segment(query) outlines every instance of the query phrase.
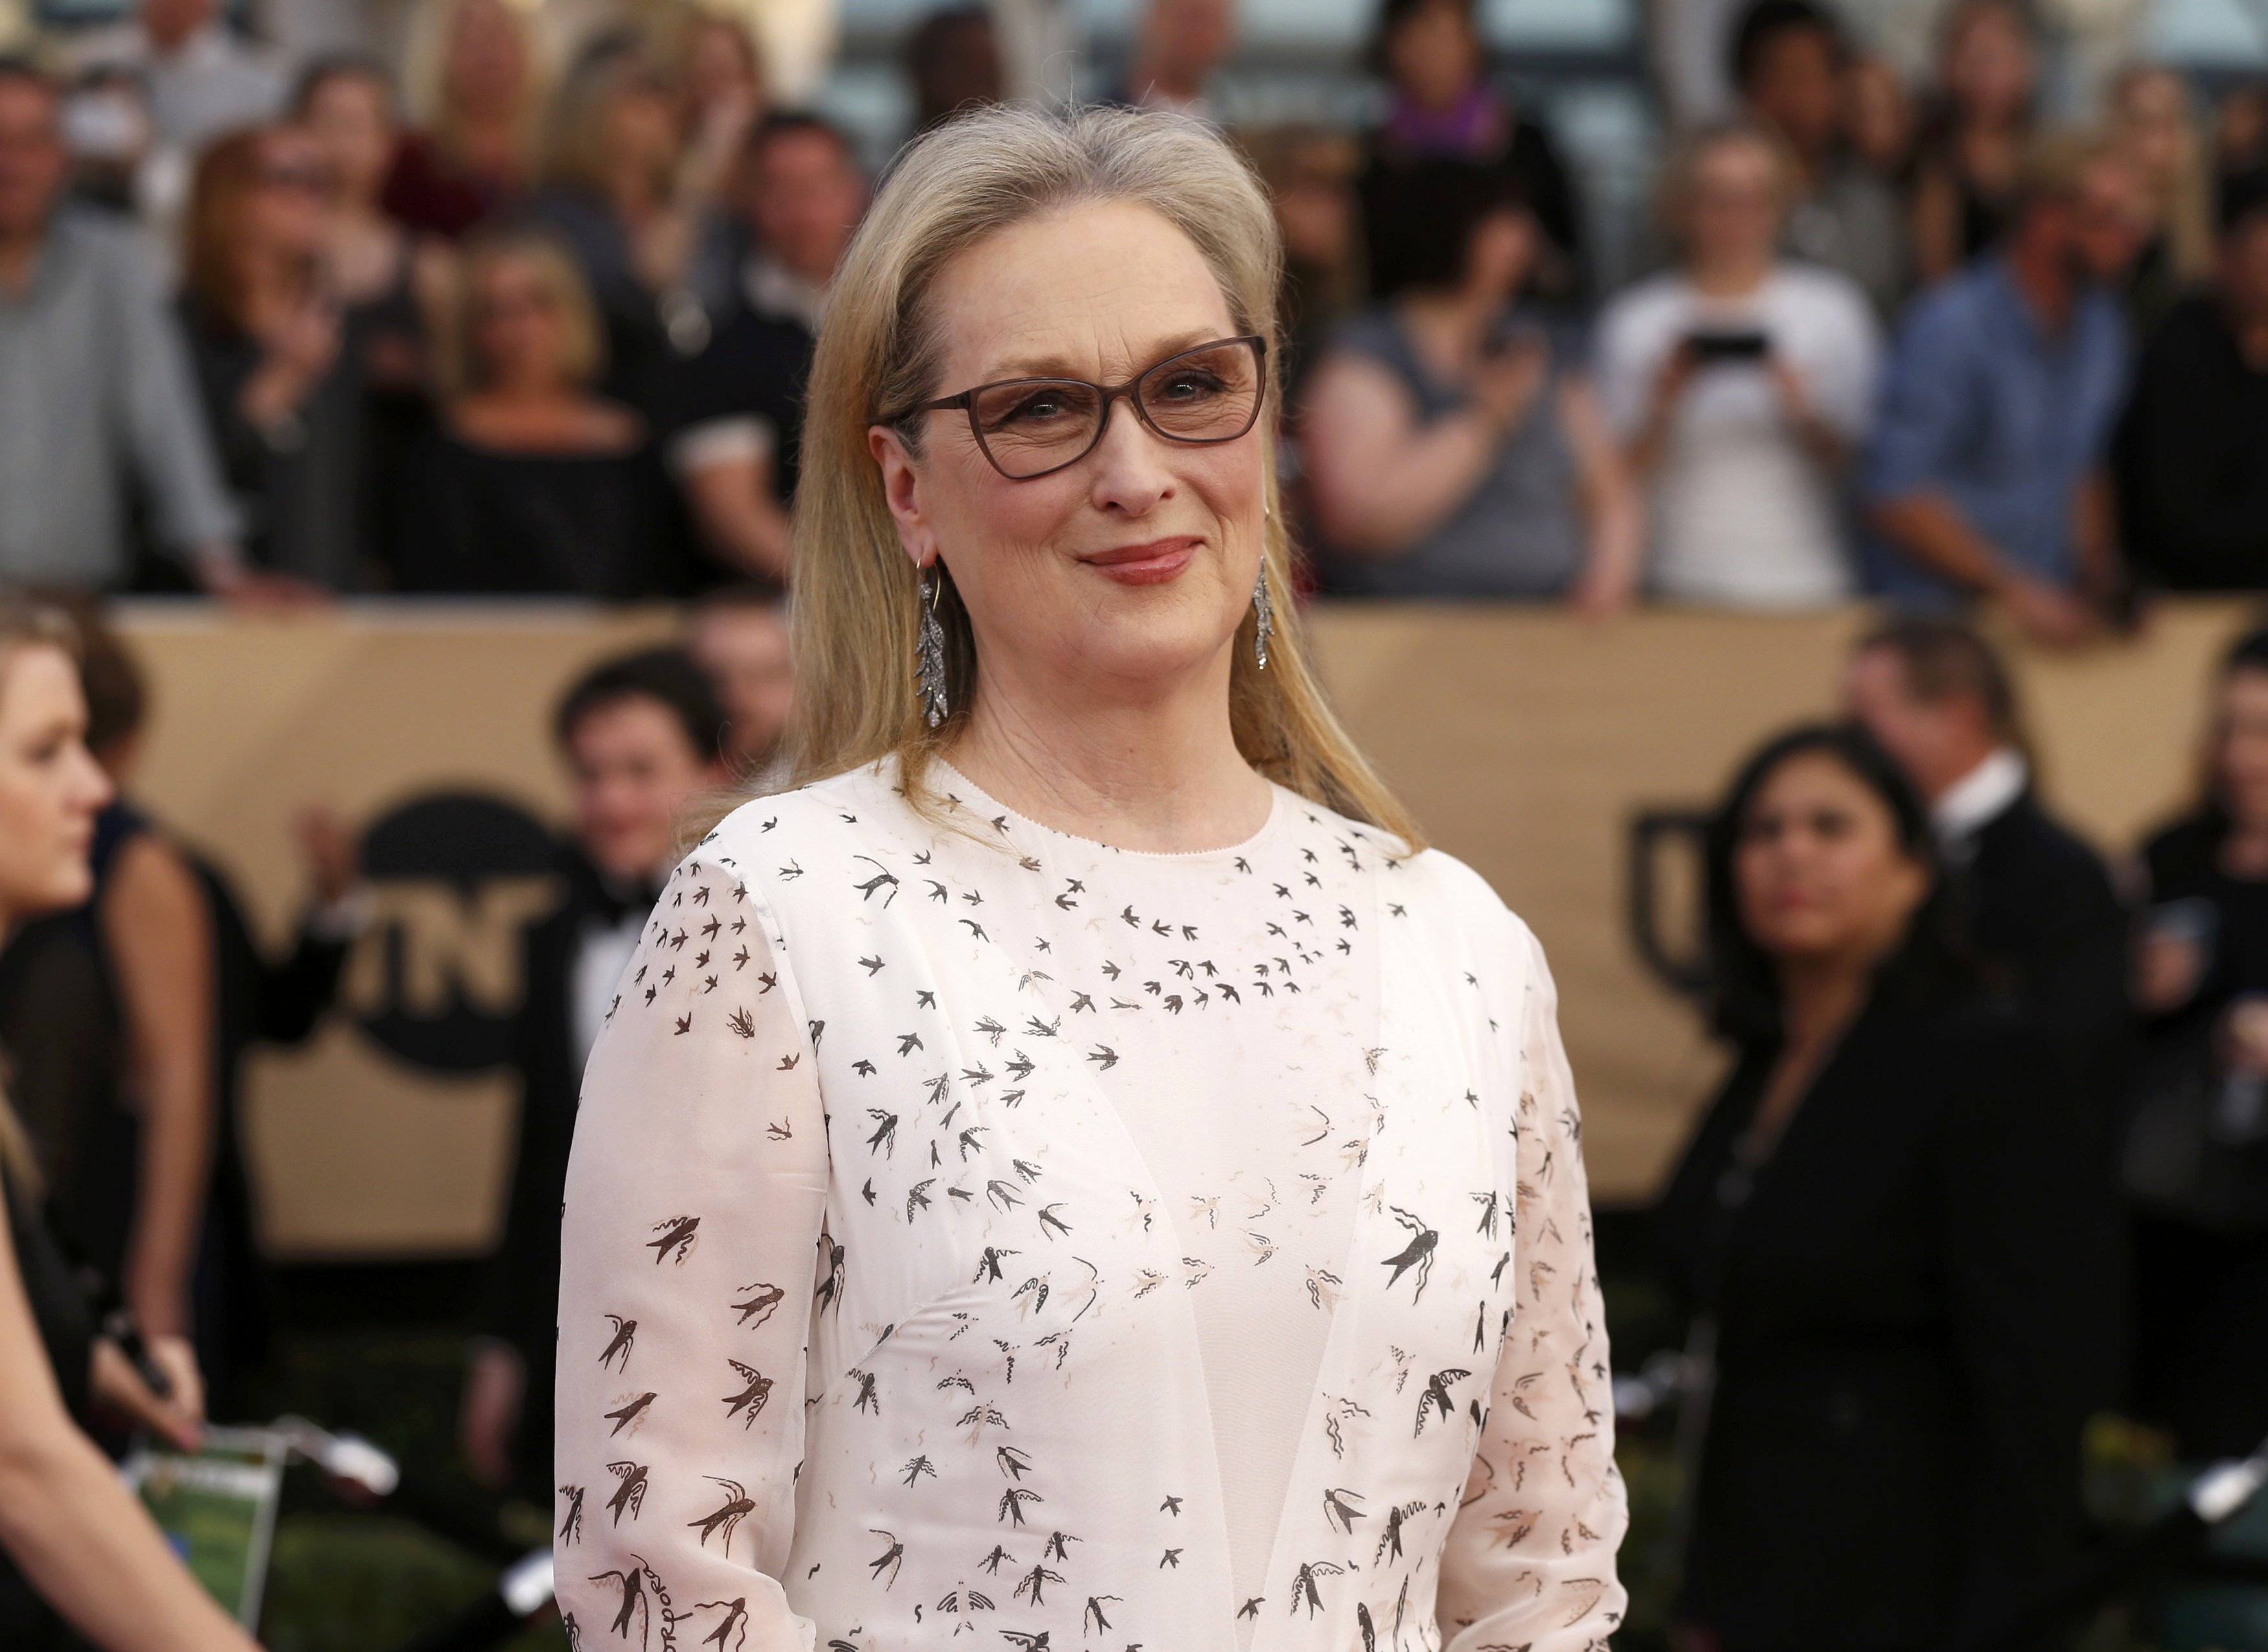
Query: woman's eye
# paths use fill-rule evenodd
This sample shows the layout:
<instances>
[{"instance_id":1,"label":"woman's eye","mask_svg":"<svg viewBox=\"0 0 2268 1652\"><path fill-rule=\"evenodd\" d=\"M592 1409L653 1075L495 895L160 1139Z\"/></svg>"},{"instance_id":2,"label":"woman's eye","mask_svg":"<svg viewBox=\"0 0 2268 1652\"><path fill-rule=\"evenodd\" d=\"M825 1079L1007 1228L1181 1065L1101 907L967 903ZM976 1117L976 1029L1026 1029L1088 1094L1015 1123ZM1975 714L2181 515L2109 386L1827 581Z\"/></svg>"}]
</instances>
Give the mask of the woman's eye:
<instances>
[{"instance_id":1,"label":"woman's eye","mask_svg":"<svg viewBox=\"0 0 2268 1652\"><path fill-rule=\"evenodd\" d=\"M1178 374L1164 381L1156 393L1160 400L1171 402L1189 402L1219 394L1222 387L1219 380L1211 374L1191 372Z\"/></svg>"}]
</instances>

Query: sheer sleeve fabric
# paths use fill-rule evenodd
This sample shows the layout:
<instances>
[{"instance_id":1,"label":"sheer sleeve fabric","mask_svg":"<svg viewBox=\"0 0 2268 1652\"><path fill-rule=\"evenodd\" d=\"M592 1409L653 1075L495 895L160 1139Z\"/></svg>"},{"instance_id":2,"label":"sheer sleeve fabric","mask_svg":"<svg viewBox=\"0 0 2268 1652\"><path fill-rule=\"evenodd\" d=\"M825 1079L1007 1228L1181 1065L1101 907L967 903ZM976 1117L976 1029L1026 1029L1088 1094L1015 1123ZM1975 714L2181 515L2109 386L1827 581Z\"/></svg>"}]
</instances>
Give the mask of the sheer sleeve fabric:
<instances>
[{"instance_id":1,"label":"sheer sleeve fabric","mask_svg":"<svg viewBox=\"0 0 2268 1652\"><path fill-rule=\"evenodd\" d=\"M732 870L696 856L666 889L586 1070L564 1198L559 1311L555 1538L559 1604L570 1624L594 1644L614 1633L643 1644L651 1631L675 1624L679 1644L716 1643L744 1652L787 1652L813 1646L814 1629L791 1609L778 1581L790 1549L804 1433L806 1345L828 1178L825 1123L806 1021L772 916Z\"/></svg>"},{"instance_id":2,"label":"sheer sleeve fabric","mask_svg":"<svg viewBox=\"0 0 2268 1652\"><path fill-rule=\"evenodd\" d=\"M1517 944L1529 953L1517 1117L1516 1307L1498 1358L1486 1421L1463 1500L1443 1550L1439 1613L1449 1652L1513 1645L1545 1652L1603 1648L1621 1620L1626 1597L1616 1578L1616 1553L1628 1521L1624 1489L1615 1460L1610 1375L1574 1088L1556 1019L1557 995L1538 942L1522 926Z\"/></svg>"}]
</instances>

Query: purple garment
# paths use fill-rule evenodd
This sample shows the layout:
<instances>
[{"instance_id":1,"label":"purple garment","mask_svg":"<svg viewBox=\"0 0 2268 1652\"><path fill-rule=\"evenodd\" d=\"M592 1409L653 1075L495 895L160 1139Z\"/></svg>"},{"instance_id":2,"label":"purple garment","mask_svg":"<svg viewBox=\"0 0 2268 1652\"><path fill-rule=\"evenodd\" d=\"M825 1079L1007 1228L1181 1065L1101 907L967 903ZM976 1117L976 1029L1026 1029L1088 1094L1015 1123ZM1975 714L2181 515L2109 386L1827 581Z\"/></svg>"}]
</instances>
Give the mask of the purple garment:
<instances>
[{"instance_id":1,"label":"purple garment","mask_svg":"<svg viewBox=\"0 0 2268 1652\"><path fill-rule=\"evenodd\" d=\"M1404 96L1396 96L1381 131L1386 145L1396 151L1410 157L1451 157L1476 160L1492 159L1501 149L1509 123L1503 103L1486 85L1476 82L1460 100L1447 110L1426 109Z\"/></svg>"}]
</instances>

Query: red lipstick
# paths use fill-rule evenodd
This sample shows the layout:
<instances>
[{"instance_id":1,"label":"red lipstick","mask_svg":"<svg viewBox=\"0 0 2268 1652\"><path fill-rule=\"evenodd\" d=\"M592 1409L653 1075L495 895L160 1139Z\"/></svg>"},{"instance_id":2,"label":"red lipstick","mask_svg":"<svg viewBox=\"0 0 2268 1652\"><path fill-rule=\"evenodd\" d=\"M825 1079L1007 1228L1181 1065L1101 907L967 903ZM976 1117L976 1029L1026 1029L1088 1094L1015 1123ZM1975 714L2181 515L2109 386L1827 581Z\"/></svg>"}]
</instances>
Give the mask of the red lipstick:
<instances>
[{"instance_id":1,"label":"red lipstick","mask_svg":"<svg viewBox=\"0 0 2268 1652\"><path fill-rule=\"evenodd\" d=\"M1167 583L1178 576L1193 560L1201 541L1192 536L1182 535L1083 555L1079 560L1117 582L1129 585L1151 585Z\"/></svg>"}]
</instances>

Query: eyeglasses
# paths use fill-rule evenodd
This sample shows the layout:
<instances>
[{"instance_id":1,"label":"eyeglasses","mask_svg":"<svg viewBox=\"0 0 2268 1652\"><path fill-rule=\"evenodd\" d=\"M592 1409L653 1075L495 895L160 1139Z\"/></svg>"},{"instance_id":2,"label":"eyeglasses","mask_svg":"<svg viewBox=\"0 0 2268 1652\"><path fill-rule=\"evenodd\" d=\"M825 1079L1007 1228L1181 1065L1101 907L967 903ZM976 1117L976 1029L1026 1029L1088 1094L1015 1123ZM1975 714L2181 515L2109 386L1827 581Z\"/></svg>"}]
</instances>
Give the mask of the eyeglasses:
<instances>
[{"instance_id":1,"label":"eyeglasses","mask_svg":"<svg viewBox=\"0 0 2268 1652\"><path fill-rule=\"evenodd\" d=\"M1097 446L1108 427L1112 404L1122 396L1130 400L1144 425L1166 440L1192 446L1234 441L1253 429L1265 393L1265 342L1256 335L1205 343L1168 357L1115 387L1068 378L1026 378L990 383L909 409L887 423L900 424L920 413L964 409L979 450L999 474L1011 480L1036 479L1076 463Z\"/></svg>"}]
</instances>

